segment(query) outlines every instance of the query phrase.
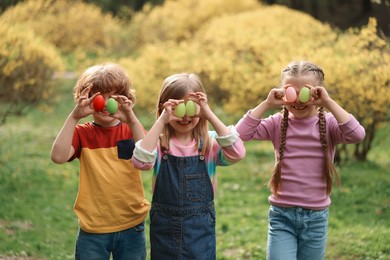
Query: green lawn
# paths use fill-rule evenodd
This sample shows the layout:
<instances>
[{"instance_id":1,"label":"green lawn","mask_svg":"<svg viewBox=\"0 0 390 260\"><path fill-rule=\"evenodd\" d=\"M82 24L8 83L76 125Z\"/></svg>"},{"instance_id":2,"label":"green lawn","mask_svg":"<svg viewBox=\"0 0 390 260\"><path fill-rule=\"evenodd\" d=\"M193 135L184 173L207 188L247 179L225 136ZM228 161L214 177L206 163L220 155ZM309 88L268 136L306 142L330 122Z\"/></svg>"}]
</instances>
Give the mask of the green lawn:
<instances>
[{"instance_id":1,"label":"green lawn","mask_svg":"<svg viewBox=\"0 0 390 260\"><path fill-rule=\"evenodd\" d=\"M1 146L0 151L0 260L18 256L22 259L73 259L73 250L77 227L77 220L72 209L77 190L78 161L57 166L50 161L50 149L53 141L67 115L73 107L71 91L74 82L69 82L66 86L59 89L57 95L48 102L31 111L26 118L10 118L6 125L0 127ZM342 177L343 186L335 189L332 195L332 204L330 208L329 233L326 259L390 259L390 167L389 156L390 148L389 126L380 132L367 162L348 162L339 169ZM251 142L246 144L248 154L243 161L233 166L218 169L219 180L216 199L217 211L217 259L265 259L267 230L268 198L269 193L265 185L269 177L273 163L273 153L269 143ZM151 172L144 172L144 181L147 198L151 199ZM153 120L152 116L140 118L147 127ZM147 233L149 220L147 219Z\"/></svg>"}]
</instances>

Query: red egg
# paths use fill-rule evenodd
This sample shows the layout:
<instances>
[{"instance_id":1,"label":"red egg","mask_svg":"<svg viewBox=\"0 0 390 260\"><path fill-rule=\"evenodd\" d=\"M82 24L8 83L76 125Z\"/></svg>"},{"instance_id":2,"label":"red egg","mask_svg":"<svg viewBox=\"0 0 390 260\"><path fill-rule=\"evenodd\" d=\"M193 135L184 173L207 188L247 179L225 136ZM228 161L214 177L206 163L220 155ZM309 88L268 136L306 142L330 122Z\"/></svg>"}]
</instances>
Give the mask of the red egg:
<instances>
[{"instance_id":1,"label":"red egg","mask_svg":"<svg viewBox=\"0 0 390 260\"><path fill-rule=\"evenodd\" d=\"M295 89L292 87L288 87L285 91L285 101L288 102L292 102L296 101L297 97L297 95Z\"/></svg>"},{"instance_id":2,"label":"red egg","mask_svg":"<svg viewBox=\"0 0 390 260\"><path fill-rule=\"evenodd\" d=\"M93 106L95 110L95 111L99 112L103 110L105 106L105 101L102 95L97 95L99 96L96 96L93 102Z\"/></svg>"}]
</instances>

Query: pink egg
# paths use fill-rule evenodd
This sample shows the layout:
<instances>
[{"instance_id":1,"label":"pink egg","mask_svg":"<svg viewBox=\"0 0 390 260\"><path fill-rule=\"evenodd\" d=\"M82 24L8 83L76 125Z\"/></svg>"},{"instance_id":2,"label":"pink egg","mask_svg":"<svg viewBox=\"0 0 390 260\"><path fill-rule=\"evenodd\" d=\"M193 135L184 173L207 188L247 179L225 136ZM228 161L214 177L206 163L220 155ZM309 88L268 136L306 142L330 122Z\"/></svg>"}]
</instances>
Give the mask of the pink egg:
<instances>
[{"instance_id":1,"label":"pink egg","mask_svg":"<svg viewBox=\"0 0 390 260\"><path fill-rule=\"evenodd\" d=\"M285 91L285 101L288 102L292 102L296 101L297 97L297 95L295 89L292 87L288 87Z\"/></svg>"}]
</instances>

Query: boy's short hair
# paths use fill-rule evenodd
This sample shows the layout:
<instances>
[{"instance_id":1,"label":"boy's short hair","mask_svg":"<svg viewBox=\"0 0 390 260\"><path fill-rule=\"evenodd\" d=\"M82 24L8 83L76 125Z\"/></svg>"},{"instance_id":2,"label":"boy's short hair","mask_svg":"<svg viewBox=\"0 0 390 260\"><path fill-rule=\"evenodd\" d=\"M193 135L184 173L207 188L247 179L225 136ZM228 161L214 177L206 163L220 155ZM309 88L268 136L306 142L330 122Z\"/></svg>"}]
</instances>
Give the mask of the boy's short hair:
<instances>
[{"instance_id":1,"label":"boy's short hair","mask_svg":"<svg viewBox=\"0 0 390 260\"><path fill-rule=\"evenodd\" d=\"M111 63L104 63L90 67L84 71L78 80L74 88L74 98L76 102L79 100L81 93L88 85L92 83L93 87L90 94L93 94L99 91L101 94L112 93L125 96L135 103L135 92L132 88L132 84L127 73L124 68L117 64Z\"/></svg>"}]
</instances>

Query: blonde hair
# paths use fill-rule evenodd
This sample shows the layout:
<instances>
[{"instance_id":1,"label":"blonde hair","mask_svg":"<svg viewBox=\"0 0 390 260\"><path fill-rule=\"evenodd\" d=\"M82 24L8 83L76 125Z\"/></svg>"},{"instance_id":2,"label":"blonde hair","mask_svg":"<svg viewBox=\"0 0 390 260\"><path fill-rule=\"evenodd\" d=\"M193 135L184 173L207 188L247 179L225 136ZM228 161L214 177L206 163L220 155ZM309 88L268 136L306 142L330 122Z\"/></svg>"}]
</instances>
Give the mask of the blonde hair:
<instances>
[{"instance_id":1,"label":"blonde hair","mask_svg":"<svg viewBox=\"0 0 390 260\"><path fill-rule=\"evenodd\" d=\"M102 64L95 65L85 70L78 80L74 88L74 98L76 102L79 100L81 93L88 85L92 83L93 87L90 94L100 92L101 94L112 93L119 95L123 95L130 99L135 104L135 96L130 79L124 69L120 66L116 64L112 63L104 63Z\"/></svg>"},{"instance_id":2,"label":"blonde hair","mask_svg":"<svg viewBox=\"0 0 390 260\"><path fill-rule=\"evenodd\" d=\"M205 93L205 89L201 80L196 74L190 73L178 73L180 74L175 74L168 77L163 81L157 104L156 111L156 119L160 116L164 108L162 105L170 99L181 99L189 93L197 92L201 92ZM205 154L208 150L210 146L210 142L208 134L208 122L204 117L200 117L197 125L193 130L193 135L196 141L197 147L199 147L201 140L203 141L201 154ZM160 137L160 144L162 150L169 150L169 141L172 136L174 136L174 130L168 123L164 128L161 136Z\"/></svg>"},{"instance_id":3,"label":"blonde hair","mask_svg":"<svg viewBox=\"0 0 390 260\"><path fill-rule=\"evenodd\" d=\"M331 194L333 180L335 177L337 184L340 184L340 179L337 171L332 161L329 156L328 151L326 128L325 112L323 107L319 107L318 111L319 119L319 124L320 140L324 157L324 170L323 172L326 179L327 186L326 189L327 194ZM284 152L286 145L286 137L288 125L288 119L289 111L284 107L281 113L283 116L281 124L281 131L279 152L272 176L268 184L273 194L277 195L279 189L281 184L282 165L282 161L284 157ZM317 79L317 84L321 86L324 84L324 72L319 66L307 61L297 61L289 64L282 72L281 80L283 81L286 76L295 77L302 75L306 75L311 72Z\"/></svg>"}]
</instances>

